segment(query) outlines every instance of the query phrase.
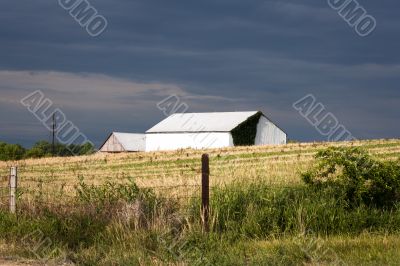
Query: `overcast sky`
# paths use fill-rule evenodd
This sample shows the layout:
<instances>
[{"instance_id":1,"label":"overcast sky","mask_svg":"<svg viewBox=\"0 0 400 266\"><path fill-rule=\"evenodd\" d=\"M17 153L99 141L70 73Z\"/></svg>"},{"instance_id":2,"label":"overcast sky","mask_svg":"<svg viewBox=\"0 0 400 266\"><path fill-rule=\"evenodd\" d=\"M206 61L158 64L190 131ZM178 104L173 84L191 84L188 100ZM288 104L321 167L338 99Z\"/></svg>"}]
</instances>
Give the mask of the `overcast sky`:
<instances>
[{"instance_id":1,"label":"overcast sky","mask_svg":"<svg viewBox=\"0 0 400 266\"><path fill-rule=\"evenodd\" d=\"M304 141L325 140L291 105L310 92L357 138L385 138L400 137L399 109L400 105L400 35L400 3L396 0L357 0L377 22L376 30L368 37L360 37L326 1L304 0L222 0L180 1L92 0L88 1L109 21L106 29L99 37L93 37L60 6L57 0L1 0L0 20L0 140L28 146L41 139L49 140L49 131L19 102L24 96L39 89L85 134L98 146L111 131L143 132L166 116L157 108L157 103L169 95L176 94L188 105L191 112L220 111L261 110L287 132L290 138Z\"/></svg>"}]
</instances>

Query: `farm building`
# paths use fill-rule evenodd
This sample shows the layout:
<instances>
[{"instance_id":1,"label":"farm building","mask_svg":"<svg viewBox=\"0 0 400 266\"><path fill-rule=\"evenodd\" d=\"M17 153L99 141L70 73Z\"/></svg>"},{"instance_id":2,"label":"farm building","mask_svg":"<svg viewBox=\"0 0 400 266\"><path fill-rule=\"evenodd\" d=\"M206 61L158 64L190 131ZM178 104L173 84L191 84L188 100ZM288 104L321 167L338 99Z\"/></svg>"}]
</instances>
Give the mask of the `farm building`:
<instances>
[{"instance_id":1,"label":"farm building","mask_svg":"<svg viewBox=\"0 0 400 266\"><path fill-rule=\"evenodd\" d=\"M105 142L98 151L103 152L134 152L145 151L145 134L138 134L126 133L112 132L109 136Z\"/></svg>"},{"instance_id":2,"label":"farm building","mask_svg":"<svg viewBox=\"0 0 400 266\"><path fill-rule=\"evenodd\" d=\"M285 144L287 137L285 133L261 112L257 111L249 112L227 112L205 113L193 113L173 114L150 129L146 133L146 151L173 150L184 148L192 148L196 149L209 148L215 148L250 145Z\"/></svg>"}]
</instances>

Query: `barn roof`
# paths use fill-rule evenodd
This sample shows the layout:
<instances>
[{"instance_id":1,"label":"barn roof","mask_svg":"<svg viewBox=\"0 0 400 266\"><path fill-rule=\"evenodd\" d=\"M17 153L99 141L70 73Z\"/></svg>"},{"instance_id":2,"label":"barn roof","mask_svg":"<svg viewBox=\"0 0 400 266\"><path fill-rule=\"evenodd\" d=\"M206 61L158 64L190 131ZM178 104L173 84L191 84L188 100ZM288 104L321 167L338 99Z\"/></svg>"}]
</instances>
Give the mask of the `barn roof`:
<instances>
[{"instance_id":1,"label":"barn roof","mask_svg":"<svg viewBox=\"0 0 400 266\"><path fill-rule=\"evenodd\" d=\"M146 133L165 133L180 132L178 133L187 132L230 132L240 124L245 121L252 116L256 115L259 111L250 111L246 112L222 112L200 113L180 113L174 114L168 117L147 131Z\"/></svg>"},{"instance_id":2,"label":"barn roof","mask_svg":"<svg viewBox=\"0 0 400 266\"><path fill-rule=\"evenodd\" d=\"M107 140L113 135L114 135L120 144L121 144L125 151L144 151L145 149L145 134L128 133L114 132L109 136Z\"/></svg>"}]
</instances>

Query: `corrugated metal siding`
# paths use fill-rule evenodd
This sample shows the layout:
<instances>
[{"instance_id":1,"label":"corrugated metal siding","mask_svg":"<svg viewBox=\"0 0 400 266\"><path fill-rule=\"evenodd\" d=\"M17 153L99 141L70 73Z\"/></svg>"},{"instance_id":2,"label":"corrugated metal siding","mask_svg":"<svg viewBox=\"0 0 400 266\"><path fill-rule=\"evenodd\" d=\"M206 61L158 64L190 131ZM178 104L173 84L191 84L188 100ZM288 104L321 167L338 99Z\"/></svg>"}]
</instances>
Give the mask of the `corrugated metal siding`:
<instances>
[{"instance_id":1,"label":"corrugated metal siding","mask_svg":"<svg viewBox=\"0 0 400 266\"><path fill-rule=\"evenodd\" d=\"M100 151L103 152L121 152L125 151L125 150L122 145L121 145L113 133L101 148Z\"/></svg>"},{"instance_id":2,"label":"corrugated metal siding","mask_svg":"<svg viewBox=\"0 0 400 266\"><path fill-rule=\"evenodd\" d=\"M100 149L101 152L132 152L145 151L145 135L143 134L138 134L124 133L114 132Z\"/></svg>"},{"instance_id":3,"label":"corrugated metal siding","mask_svg":"<svg viewBox=\"0 0 400 266\"><path fill-rule=\"evenodd\" d=\"M233 146L233 142L231 134L228 132L223 132L221 133L215 132L213 133L175 133L153 134L148 134L146 138L146 151L159 151L174 150L188 148L200 149L213 148L217 148L228 147Z\"/></svg>"},{"instance_id":4,"label":"corrugated metal siding","mask_svg":"<svg viewBox=\"0 0 400 266\"><path fill-rule=\"evenodd\" d=\"M286 144L287 140L287 136L285 132L284 132L273 123L263 116L262 115L257 126L257 133L255 141L255 145L279 144Z\"/></svg>"},{"instance_id":5,"label":"corrugated metal siding","mask_svg":"<svg viewBox=\"0 0 400 266\"><path fill-rule=\"evenodd\" d=\"M116 132L114 134L123 147L125 151L145 151L145 141L146 135L144 134L123 133L122 133Z\"/></svg>"}]
</instances>

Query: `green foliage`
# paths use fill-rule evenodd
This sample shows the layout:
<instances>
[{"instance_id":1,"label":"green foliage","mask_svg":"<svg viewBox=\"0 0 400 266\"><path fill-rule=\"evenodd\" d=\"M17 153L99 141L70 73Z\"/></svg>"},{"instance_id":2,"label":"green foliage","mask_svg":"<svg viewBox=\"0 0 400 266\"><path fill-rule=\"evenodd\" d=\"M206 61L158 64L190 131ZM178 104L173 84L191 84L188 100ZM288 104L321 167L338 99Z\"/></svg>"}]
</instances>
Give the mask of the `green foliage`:
<instances>
[{"instance_id":1,"label":"green foliage","mask_svg":"<svg viewBox=\"0 0 400 266\"><path fill-rule=\"evenodd\" d=\"M235 146L247 146L254 145L257 132L257 127L259 120L262 115L261 112L259 112L253 116L249 118L245 121L232 130L231 135L232 133L233 141Z\"/></svg>"},{"instance_id":2,"label":"green foliage","mask_svg":"<svg viewBox=\"0 0 400 266\"><path fill-rule=\"evenodd\" d=\"M344 198L338 197L335 189L329 188L322 190L318 188L304 186L300 187L275 188L263 182L258 182L253 184L243 183L234 184L221 188L215 188L212 193L211 202L211 223L213 232L225 235L232 239L249 238L258 238L287 235L306 234L310 232L317 234L327 235L348 233L353 234L361 233L365 230L387 230L393 232L400 230L400 205L395 207L391 210L383 210L362 206L349 208L348 203ZM199 202L192 202L192 209L193 217L198 217L200 213L198 208Z\"/></svg>"},{"instance_id":3,"label":"green foliage","mask_svg":"<svg viewBox=\"0 0 400 266\"><path fill-rule=\"evenodd\" d=\"M28 158L35 158L50 157L52 152L52 149L51 144L45 141L40 141L36 143L35 144L31 149L27 150L25 157Z\"/></svg>"},{"instance_id":4,"label":"green foliage","mask_svg":"<svg viewBox=\"0 0 400 266\"><path fill-rule=\"evenodd\" d=\"M92 143L87 142L81 145L79 145L71 144L69 147L70 150L76 151L75 154L82 155L89 155L95 153L95 148Z\"/></svg>"},{"instance_id":5,"label":"green foliage","mask_svg":"<svg viewBox=\"0 0 400 266\"><path fill-rule=\"evenodd\" d=\"M12 215L5 211L0 211L0 241L5 248L0 251L0 256L16 257L37 259L37 254L28 253L33 246L38 254L46 256L56 247L67 254L67 263L79 265L303 265L335 265L336 253L349 265L394 265L399 261L400 203L394 203L390 208L376 208L377 204L367 204L363 198L356 204L348 198L347 183L340 178L348 170L349 175L358 176L360 169L373 168L376 162L379 166L374 171L383 177L385 183L388 176L395 180L396 166L400 162L389 164L388 169L362 151L344 152L329 151L320 155L319 161L322 165L320 171L316 168L304 177L309 185L278 187L262 181L252 183L245 181L211 189L210 211L211 233L205 234L201 231L200 214L200 198L190 202L169 200L160 197L151 190L138 187L132 180L127 184L109 182L99 186L87 185L82 178L76 188L76 197L66 197L63 189L53 191L50 200L44 190L36 189L18 191L26 193L38 193L37 197L23 194L18 202L18 215ZM40 246L40 239L28 246L23 242L38 230L43 233L43 238L51 240L51 245ZM145 173L153 163L143 162L133 166ZM175 162L170 164L158 164L165 169L176 166ZM330 166L321 162L325 159L330 162L338 160ZM182 164L192 162L190 158L178 162ZM43 143L40 150L46 150L49 144ZM359 243L359 239L365 235L369 237ZM361 171L363 176L368 176L368 172ZM275 152L263 155L275 156ZM398 240L390 242L393 236ZM24 197L31 199L25 202Z\"/></svg>"},{"instance_id":6,"label":"green foliage","mask_svg":"<svg viewBox=\"0 0 400 266\"><path fill-rule=\"evenodd\" d=\"M9 144L2 142L0 142L0 159L1 161L10 160L19 160L23 158L25 153L25 150L21 145L17 144Z\"/></svg>"},{"instance_id":7,"label":"green foliage","mask_svg":"<svg viewBox=\"0 0 400 266\"><path fill-rule=\"evenodd\" d=\"M169 216L174 216L176 211L176 204L164 199L160 199L149 189L141 189L132 180L126 185L110 183L99 186L86 185L82 178L76 189L76 196L62 204L46 204L42 199L34 197L28 204L20 203L18 216L0 211L0 238L15 242L19 245L26 245L25 240L37 241L31 238L32 232L39 232L43 237L51 240L51 246L76 252L78 250L88 248L93 245L111 244L115 241L120 241L123 236L117 236L113 234L130 235L134 230L138 236L142 230L154 230L150 227L155 224L168 224ZM51 248L45 244L43 252L52 252ZM33 243L33 246L39 246L42 239L37 239L38 243Z\"/></svg>"},{"instance_id":8,"label":"green foliage","mask_svg":"<svg viewBox=\"0 0 400 266\"><path fill-rule=\"evenodd\" d=\"M129 204L137 204L141 215L147 217L147 219L152 219L156 209L162 207L164 202L158 199L157 198L151 189L139 188L132 178L129 178L129 184L119 184L111 182L108 182L99 186L87 185L81 177L79 184L76 189L77 199L78 202L95 206L99 210L104 210L109 211L111 207L109 206L115 206L122 202Z\"/></svg>"},{"instance_id":9,"label":"green foliage","mask_svg":"<svg viewBox=\"0 0 400 266\"><path fill-rule=\"evenodd\" d=\"M383 208L389 207L390 208L400 201L400 165L399 161L387 161L383 162L373 158L365 151L359 148L350 148L334 147L318 152L316 156L318 163L315 168L308 172L303 174L302 178L305 183L313 187L320 189L334 189L336 192L336 197L343 197L349 206L355 207L364 204L368 206Z\"/></svg>"},{"instance_id":10,"label":"green foliage","mask_svg":"<svg viewBox=\"0 0 400 266\"><path fill-rule=\"evenodd\" d=\"M200 227L200 200L190 202L189 215L183 224L177 225L176 218L186 211L186 206L157 197L151 190L139 188L132 180L126 185L111 183L98 186L87 185L81 180L76 189L76 195L70 207L38 205L35 212L30 209L37 203L30 201L29 206L19 205L20 211L18 217L0 211L0 238L13 242L17 246L33 232L39 230L52 241L52 245L66 251L69 259L76 264L94 265L127 264L153 264L242 265L247 263L280 265L297 264L307 261L309 254L301 248L306 246L309 242L291 242L290 246L277 246L267 254L261 254L243 243L253 243L257 240L264 240L268 243L275 239L295 238L299 235L312 241L314 236L321 236L343 235L349 237L368 231L373 232L398 233L400 229L400 205L390 210L372 208L364 205L353 208L348 208L346 199L335 197L336 190L327 188L323 190L308 186L278 188L262 182L252 183L237 183L213 189L211 200L211 233L203 234ZM143 222L132 226L131 220L135 220L141 215ZM44 252L52 251L46 246Z\"/></svg>"},{"instance_id":11,"label":"green foliage","mask_svg":"<svg viewBox=\"0 0 400 266\"><path fill-rule=\"evenodd\" d=\"M15 144L7 144L0 141L0 161L16 160L20 160L26 158L35 158L52 157L52 144L46 141L39 141L30 149L24 149L21 145ZM86 143L81 145L75 144L66 145L59 143L55 143L55 155L57 156L64 157L78 155L86 155L93 154L95 151L94 146L90 143Z\"/></svg>"}]
</instances>

